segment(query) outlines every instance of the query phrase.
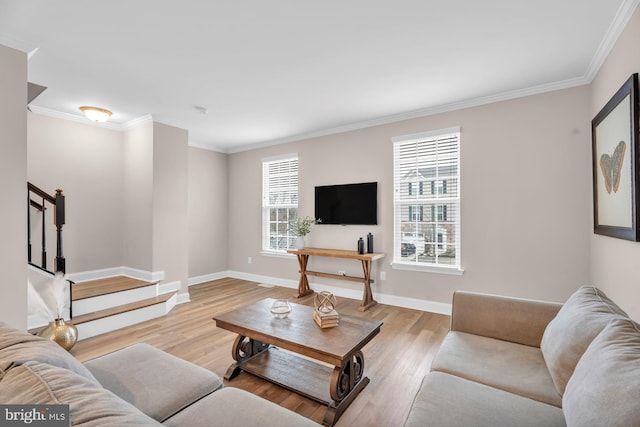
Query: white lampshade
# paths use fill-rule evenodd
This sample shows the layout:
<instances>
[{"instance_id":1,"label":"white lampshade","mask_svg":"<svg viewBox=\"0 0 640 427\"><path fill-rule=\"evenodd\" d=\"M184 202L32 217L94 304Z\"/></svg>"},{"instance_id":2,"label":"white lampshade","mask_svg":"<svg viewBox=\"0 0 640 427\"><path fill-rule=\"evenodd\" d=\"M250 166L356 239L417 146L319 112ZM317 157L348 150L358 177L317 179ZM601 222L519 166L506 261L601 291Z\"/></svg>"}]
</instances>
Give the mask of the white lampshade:
<instances>
[{"instance_id":1,"label":"white lampshade","mask_svg":"<svg viewBox=\"0 0 640 427\"><path fill-rule=\"evenodd\" d=\"M87 106L83 106L79 108L85 115L88 119L94 121L99 122L103 122L107 121L112 114L112 112L108 110L100 108Z\"/></svg>"}]
</instances>

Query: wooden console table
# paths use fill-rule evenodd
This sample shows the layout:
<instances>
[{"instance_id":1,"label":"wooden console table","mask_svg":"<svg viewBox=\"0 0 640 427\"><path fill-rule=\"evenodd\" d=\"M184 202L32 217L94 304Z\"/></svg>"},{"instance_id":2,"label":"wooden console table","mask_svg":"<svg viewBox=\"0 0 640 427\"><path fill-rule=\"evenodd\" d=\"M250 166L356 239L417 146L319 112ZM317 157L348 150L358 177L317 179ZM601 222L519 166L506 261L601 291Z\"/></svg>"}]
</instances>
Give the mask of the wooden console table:
<instances>
[{"instance_id":1,"label":"wooden console table","mask_svg":"<svg viewBox=\"0 0 640 427\"><path fill-rule=\"evenodd\" d=\"M373 298L371 289L371 285L374 281L371 277L371 273L372 261L380 259L386 256L382 253L369 253L359 254L355 251L333 249L313 248L305 248L300 250L288 250L288 253L295 254L297 257L300 269L300 276L298 288L298 293L294 295L294 298L299 298L307 295L313 293L309 286L307 275L352 281L363 282L364 286L362 302L358 309L363 312L377 303ZM359 277L327 273L307 270L308 259L311 255L316 256L360 260L363 268L364 277Z\"/></svg>"}]
</instances>

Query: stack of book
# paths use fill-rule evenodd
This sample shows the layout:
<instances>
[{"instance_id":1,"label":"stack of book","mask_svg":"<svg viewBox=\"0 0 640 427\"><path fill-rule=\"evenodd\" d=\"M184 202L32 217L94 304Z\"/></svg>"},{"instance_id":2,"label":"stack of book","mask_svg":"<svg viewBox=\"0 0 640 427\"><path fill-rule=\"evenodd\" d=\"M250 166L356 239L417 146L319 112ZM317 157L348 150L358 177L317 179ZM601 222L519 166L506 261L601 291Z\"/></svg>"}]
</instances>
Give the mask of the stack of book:
<instances>
[{"instance_id":1,"label":"stack of book","mask_svg":"<svg viewBox=\"0 0 640 427\"><path fill-rule=\"evenodd\" d=\"M314 310L314 320L320 328L326 328L338 326L339 321L339 317L338 313L334 310L327 313L321 312L318 310Z\"/></svg>"}]
</instances>

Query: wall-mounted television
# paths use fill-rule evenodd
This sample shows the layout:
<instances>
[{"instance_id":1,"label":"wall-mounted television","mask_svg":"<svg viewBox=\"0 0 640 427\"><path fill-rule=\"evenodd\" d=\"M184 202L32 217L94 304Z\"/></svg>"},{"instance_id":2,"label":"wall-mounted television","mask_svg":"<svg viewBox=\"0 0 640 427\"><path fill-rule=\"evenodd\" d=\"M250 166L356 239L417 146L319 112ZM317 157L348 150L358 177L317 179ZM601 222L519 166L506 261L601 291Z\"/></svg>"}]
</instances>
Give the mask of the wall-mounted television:
<instances>
[{"instance_id":1,"label":"wall-mounted television","mask_svg":"<svg viewBox=\"0 0 640 427\"><path fill-rule=\"evenodd\" d=\"M320 224L365 225L377 225L377 182L321 186L315 186L315 218L320 219Z\"/></svg>"}]
</instances>

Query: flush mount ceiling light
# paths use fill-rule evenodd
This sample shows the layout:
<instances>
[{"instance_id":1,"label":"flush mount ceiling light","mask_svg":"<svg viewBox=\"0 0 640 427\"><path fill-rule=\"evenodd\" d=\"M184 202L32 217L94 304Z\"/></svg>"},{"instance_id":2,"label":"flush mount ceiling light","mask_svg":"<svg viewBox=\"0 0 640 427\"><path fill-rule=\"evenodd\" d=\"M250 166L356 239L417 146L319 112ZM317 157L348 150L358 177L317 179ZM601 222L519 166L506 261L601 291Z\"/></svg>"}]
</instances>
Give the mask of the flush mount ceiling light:
<instances>
[{"instance_id":1,"label":"flush mount ceiling light","mask_svg":"<svg viewBox=\"0 0 640 427\"><path fill-rule=\"evenodd\" d=\"M108 110L100 108L88 106L83 106L79 108L85 115L88 119L94 121L99 122L103 122L107 121L112 114L112 112Z\"/></svg>"}]
</instances>

